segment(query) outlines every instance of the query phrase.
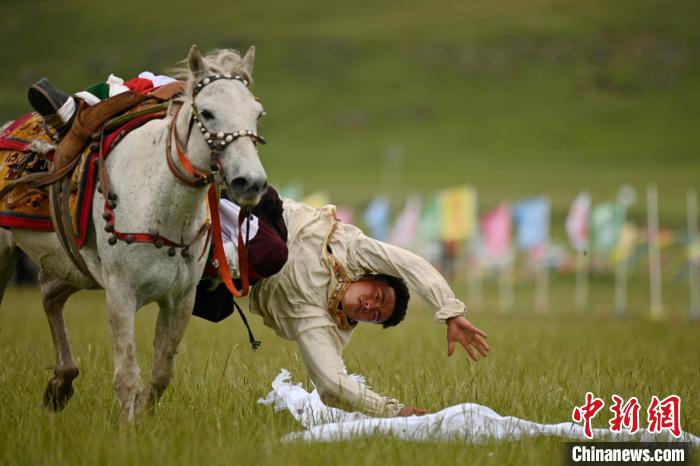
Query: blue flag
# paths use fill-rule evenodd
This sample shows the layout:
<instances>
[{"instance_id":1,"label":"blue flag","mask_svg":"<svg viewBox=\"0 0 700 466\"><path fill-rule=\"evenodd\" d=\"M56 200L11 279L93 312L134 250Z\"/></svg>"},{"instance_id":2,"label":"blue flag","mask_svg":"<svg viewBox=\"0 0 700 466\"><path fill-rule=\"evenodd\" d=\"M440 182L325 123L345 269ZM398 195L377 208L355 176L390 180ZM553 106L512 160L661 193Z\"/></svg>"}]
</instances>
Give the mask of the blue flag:
<instances>
[{"instance_id":1,"label":"blue flag","mask_svg":"<svg viewBox=\"0 0 700 466\"><path fill-rule=\"evenodd\" d=\"M516 226L516 238L518 247L525 250L529 250L548 243L549 239L549 227L550 203L548 199L543 197L538 197L524 200L516 203L513 209L513 214Z\"/></svg>"},{"instance_id":2,"label":"blue flag","mask_svg":"<svg viewBox=\"0 0 700 466\"><path fill-rule=\"evenodd\" d=\"M385 241L387 240L389 231L389 218L390 202L388 198L382 196L378 196L369 204L364 213L363 218L365 223L371 231L371 236L378 240Z\"/></svg>"}]
</instances>

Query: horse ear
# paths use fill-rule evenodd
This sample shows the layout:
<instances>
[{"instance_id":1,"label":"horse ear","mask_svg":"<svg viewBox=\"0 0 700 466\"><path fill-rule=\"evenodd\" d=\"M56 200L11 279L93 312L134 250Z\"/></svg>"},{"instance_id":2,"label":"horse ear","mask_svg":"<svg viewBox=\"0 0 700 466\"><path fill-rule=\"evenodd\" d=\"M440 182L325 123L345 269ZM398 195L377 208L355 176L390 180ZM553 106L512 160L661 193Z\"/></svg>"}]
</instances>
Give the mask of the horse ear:
<instances>
[{"instance_id":1,"label":"horse ear","mask_svg":"<svg viewBox=\"0 0 700 466\"><path fill-rule=\"evenodd\" d=\"M241 63L244 70L248 76L252 76L253 69L255 56L255 46L251 46L248 50L245 55L242 59Z\"/></svg>"},{"instance_id":2,"label":"horse ear","mask_svg":"<svg viewBox=\"0 0 700 466\"><path fill-rule=\"evenodd\" d=\"M190 49L188 56L188 65L191 72L195 80L199 79L206 74L206 66L203 58L197 46L193 44Z\"/></svg>"}]
</instances>

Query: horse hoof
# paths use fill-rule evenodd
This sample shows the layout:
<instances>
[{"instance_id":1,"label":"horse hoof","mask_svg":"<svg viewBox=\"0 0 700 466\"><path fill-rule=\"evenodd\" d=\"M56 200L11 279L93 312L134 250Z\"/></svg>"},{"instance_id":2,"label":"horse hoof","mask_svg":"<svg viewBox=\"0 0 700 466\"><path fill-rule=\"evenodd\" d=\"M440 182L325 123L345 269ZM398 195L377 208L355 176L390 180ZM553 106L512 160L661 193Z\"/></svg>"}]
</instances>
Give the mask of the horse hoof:
<instances>
[{"instance_id":1,"label":"horse hoof","mask_svg":"<svg viewBox=\"0 0 700 466\"><path fill-rule=\"evenodd\" d=\"M143 389L137 396L135 403L135 411L137 415L143 415L145 414L150 415L154 413L158 402L158 397L154 391L150 389Z\"/></svg>"},{"instance_id":2,"label":"horse hoof","mask_svg":"<svg viewBox=\"0 0 700 466\"><path fill-rule=\"evenodd\" d=\"M75 392L71 383L66 383L57 378L52 378L47 385L43 398L43 404L44 408L57 412L64 409Z\"/></svg>"}]
</instances>

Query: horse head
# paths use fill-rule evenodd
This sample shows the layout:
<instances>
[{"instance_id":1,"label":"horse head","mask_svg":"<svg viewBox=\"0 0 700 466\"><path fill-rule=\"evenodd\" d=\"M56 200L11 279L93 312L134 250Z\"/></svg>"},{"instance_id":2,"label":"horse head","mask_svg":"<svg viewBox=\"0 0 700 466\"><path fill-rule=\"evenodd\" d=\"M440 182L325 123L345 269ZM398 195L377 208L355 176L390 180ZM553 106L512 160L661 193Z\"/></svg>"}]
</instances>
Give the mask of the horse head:
<instances>
[{"instance_id":1,"label":"horse head","mask_svg":"<svg viewBox=\"0 0 700 466\"><path fill-rule=\"evenodd\" d=\"M255 48L251 46L242 58L234 51L222 50L203 57L194 44L190 50L187 62L189 73L186 102L188 96L190 107L188 129L189 139L187 144L189 153L204 151L210 155L209 163L219 180L224 182L231 198L242 207L251 207L256 205L267 188L267 176L258 156L258 146L266 141L257 132L257 122L264 113L263 107L249 89L254 61Z\"/></svg>"}]
</instances>

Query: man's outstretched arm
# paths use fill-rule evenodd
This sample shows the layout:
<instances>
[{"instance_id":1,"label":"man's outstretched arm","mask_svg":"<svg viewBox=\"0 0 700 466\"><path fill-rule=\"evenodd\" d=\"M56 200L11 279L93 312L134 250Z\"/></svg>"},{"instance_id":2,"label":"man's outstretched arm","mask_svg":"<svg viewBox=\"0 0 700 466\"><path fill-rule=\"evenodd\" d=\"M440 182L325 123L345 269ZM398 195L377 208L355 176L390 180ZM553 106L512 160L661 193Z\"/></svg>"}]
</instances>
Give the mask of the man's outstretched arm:
<instances>
[{"instance_id":1,"label":"man's outstretched arm","mask_svg":"<svg viewBox=\"0 0 700 466\"><path fill-rule=\"evenodd\" d=\"M348 253L349 265L361 268L368 271L400 277L425 301L435 310L436 321L447 324L448 355L453 355L455 343L460 343L472 359L477 360L477 352L485 357L490 349L486 339L486 333L479 329L464 318L465 306L462 301L458 300L442 275L425 259L405 249L370 238L354 227L346 226L346 232L349 236Z\"/></svg>"},{"instance_id":2,"label":"man's outstretched arm","mask_svg":"<svg viewBox=\"0 0 700 466\"><path fill-rule=\"evenodd\" d=\"M425 414L426 410L413 407L406 407L397 400L389 397L382 396L348 376L342 360L342 345L332 334L332 329L322 327L304 331L295 338L299 346L304 364L322 399L326 404L340 408L363 412L375 416L404 416L416 414Z\"/></svg>"}]
</instances>

